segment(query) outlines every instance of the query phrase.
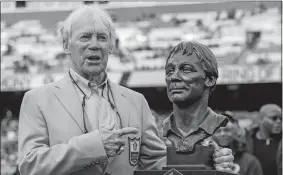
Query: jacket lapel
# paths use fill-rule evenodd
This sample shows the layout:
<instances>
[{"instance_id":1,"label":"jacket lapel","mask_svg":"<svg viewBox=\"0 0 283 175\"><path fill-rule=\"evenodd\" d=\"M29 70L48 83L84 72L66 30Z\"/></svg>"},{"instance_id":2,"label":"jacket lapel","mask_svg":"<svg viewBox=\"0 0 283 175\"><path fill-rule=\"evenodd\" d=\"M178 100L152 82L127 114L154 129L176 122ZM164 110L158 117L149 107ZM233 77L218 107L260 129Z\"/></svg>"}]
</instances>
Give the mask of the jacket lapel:
<instances>
[{"instance_id":1,"label":"jacket lapel","mask_svg":"<svg viewBox=\"0 0 283 175\"><path fill-rule=\"evenodd\" d=\"M82 105L78 96L75 88L70 77L70 76L67 75L57 83L54 86L54 93L56 97L62 105L70 115L70 116L76 123L81 130L83 132L84 132L83 118L83 114Z\"/></svg>"},{"instance_id":2,"label":"jacket lapel","mask_svg":"<svg viewBox=\"0 0 283 175\"><path fill-rule=\"evenodd\" d=\"M110 81L108 81L109 83L110 93L111 91L114 102L115 106L120 117L122 128L130 126L130 119L129 121L130 111L131 107L126 97L121 90L119 86Z\"/></svg>"}]
</instances>

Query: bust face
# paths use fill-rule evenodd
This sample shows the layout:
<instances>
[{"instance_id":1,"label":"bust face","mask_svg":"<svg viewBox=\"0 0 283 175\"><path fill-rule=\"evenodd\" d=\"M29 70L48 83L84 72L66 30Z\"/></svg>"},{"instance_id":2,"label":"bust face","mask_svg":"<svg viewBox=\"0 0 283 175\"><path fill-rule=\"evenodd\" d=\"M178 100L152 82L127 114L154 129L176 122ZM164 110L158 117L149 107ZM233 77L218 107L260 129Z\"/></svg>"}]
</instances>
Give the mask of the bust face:
<instances>
[{"instance_id":1,"label":"bust face","mask_svg":"<svg viewBox=\"0 0 283 175\"><path fill-rule=\"evenodd\" d=\"M199 100L203 96L205 88L205 73L201 65L201 63L196 54L193 51L192 55L186 56L188 55L182 55L182 50L169 59L165 69L166 69L166 75L167 93L169 100L173 103L180 103L188 101L193 102Z\"/></svg>"}]
</instances>

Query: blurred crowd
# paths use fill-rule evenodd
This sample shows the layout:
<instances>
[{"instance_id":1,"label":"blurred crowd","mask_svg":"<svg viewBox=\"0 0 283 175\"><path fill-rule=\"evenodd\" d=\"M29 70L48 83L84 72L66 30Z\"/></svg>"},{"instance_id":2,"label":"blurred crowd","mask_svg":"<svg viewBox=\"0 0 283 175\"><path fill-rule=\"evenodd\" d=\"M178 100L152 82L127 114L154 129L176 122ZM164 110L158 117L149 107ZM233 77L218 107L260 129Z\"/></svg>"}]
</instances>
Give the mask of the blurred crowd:
<instances>
[{"instance_id":1,"label":"blurred crowd","mask_svg":"<svg viewBox=\"0 0 283 175\"><path fill-rule=\"evenodd\" d=\"M15 173L17 169L18 146L17 144L18 142L18 117L14 116L11 110L7 109L4 116L1 121L1 175L11 175Z\"/></svg>"},{"instance_id":2,"label":"blurred crowd","mask_svg":"<svg viewBox=\"0 0 283 175\"><path fill-rule=\"evenodd\" d=\"M197 40L201 43L206 45L211 49L218 59L218 64L257 64L276 63L280 62L281 27L280 8L268 8L261 4L253 10L232 9L224 11L216 11L192 13L154 13L142 16L135 21L120 22L116 21L117 34L118 38L116 42L116 52L109 59L109 63L108 67L109 71L127 71L145 69L159 69L164 67L165 63L165 59L171 47L182 40ZM68 67L68 61L62 47L60 37L60 29L62 25L62 21L58 21L57 27L52 29L43 26L39 20L24 20L11 24L6 24L5 21L1 21L1 67L2 73L30 73L55 72L64 72ZM262 26L262 21L266 22Z\"/></svg>"}]
</instances>

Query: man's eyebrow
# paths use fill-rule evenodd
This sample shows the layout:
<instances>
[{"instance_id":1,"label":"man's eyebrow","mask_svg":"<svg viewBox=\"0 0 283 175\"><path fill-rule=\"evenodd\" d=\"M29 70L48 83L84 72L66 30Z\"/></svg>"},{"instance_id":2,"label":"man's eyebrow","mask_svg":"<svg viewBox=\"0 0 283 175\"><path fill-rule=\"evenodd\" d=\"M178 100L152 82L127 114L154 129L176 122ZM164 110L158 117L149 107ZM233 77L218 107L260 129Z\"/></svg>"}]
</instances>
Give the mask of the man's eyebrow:
<instances>
[{"instance_id":1,"label":"man's eyebrow","mask_svg":"<svg viewBox=\"0 0 283 175\"><path fill-rule=\"evenodd\" d=\"M106 35L108 34L104 31L97 31L98 34L102 35Z\"/></svg>"},{"instance_id":2,"label":"man's eyebrow","mask_svg":"<svg viewBox=\"0 0 283 175\"><path fill-rule=\"evenodd\" d=\"M91 31L81 30L76 33L80 35L85 34L92 34L92 32Z\"/></svg>"},{"instance_id":3,"label":"man's eyebrow","mask_svg":"<svg viewBox=\"0 0 283 175\"><path fill-rule=\"evenodd\" d=\"M192 63L188 62L183 62L179 65L188 65L192 67L194 67L194 65Z\"/></svg>"},{"instance_id":4,"label":"man's eyebrow","mask_svg":"<svg viewBox=\"0 0 283 175\"><path fill-rule=\"evenodd\" d=\"M171 62L167 62L165 69L166 68L169 66L171 66L176 65Z\"/></svg>"}]
</instances>

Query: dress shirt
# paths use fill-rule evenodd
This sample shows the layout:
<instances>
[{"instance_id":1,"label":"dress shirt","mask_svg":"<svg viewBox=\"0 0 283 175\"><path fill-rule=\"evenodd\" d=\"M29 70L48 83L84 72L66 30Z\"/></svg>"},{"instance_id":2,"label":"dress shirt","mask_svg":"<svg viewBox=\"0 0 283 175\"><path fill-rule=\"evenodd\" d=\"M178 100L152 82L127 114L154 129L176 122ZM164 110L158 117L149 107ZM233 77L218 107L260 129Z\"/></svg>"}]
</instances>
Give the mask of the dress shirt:
<instances>
[{"instance_id":1,"label":"dress shirt","mask_svg":"<svg viewBox=\"0 0 283 175\"><path fill-rule=\"evenodd\" d=\"M114 104L114 101L108 85L108 80L107 76L101 85L97 86L92 82L88 80L81 76L70 67L70 73L74 80L78 86L74 85L81 102L83 102L83 98L85 94L85 107L84 112L87 117L85 121L89 132L98 129L100 130L102 126L111 126L114 124L114 129L121 129L121 122L119 116L115 107L111 106L111 103ZM78 85L80 88L79 90Z\"/></svg>"},{"instance_id":2,"label":"dress shirt","mask_svg":"<svg viewBox=\"0 0 283 175\"><path fill-rule=\"evenodd\" d=\"M194 148L196 144L202 144L200 143L209 137L214 134L214 133L218 128L222 126L226 126L228 120L225 116L221 115L219 115L214 112L209 108L208 109L208 114L207 112L206 117L204 120L196 129L192 129L189 133L185 133L179 130L176 125L173 119L173 114L172 114L167 118L164 120L163 125L163 136L167 138L165 143L169 146L170 145L174 145L177 151L184 151L188 148L188 151L192 151Z\"/></svg>"}]
</instances>

